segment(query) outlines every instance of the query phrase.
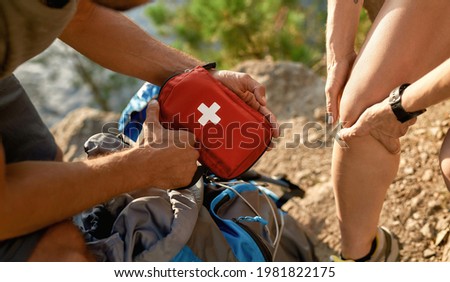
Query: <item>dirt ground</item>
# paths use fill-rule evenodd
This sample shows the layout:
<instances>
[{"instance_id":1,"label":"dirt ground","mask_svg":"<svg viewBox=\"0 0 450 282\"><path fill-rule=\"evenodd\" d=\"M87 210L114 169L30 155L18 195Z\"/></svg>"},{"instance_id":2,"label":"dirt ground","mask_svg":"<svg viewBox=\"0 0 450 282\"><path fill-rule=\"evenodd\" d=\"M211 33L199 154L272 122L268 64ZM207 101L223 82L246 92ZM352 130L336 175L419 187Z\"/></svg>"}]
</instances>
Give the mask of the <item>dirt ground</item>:
<instances>
[{"instance_id":1,"label":"dirt ground","mask_svg":"<svg viewBox=\"0 0 450 282\"><path fill-rule=\"evenodd\" d=\"M450 123L448 108L450 101L431 108L419 118L417 122L402 139L401 161L397 176L388 191L380 220L380 224L388 227L397 235L401 244L401 261L450 261L450 245L447 241L450 227L450 195L441 177L438 158L441 145ZM324 145L325 138L323 120L323 111L316 109L316 126L305 139L302 133L311 121L301 117L281 121L288 129L284 130L284 135L278 140L276 148L266 153L253 168L262 173L271 175L284 174L292 181L306 190L306 195L303 199L293 198L282 207L303 224L315 244L318 257L322 261L328 261L330 255L338 252L340 235L335 215L334 198L330 181L331 154L332 150L330 144ZM316 145L320 148L309 148Z\"/></svg>"},{"instance_id":2,"label":"dirt ground","mask_svg":"<svg viewBox=\"0 0 450 282\"><path fill-rule=\"evenodd\" d=\"M301 65L288 62L246 62L236 70L251 73L253 77L267 86L268 105L274 105L274 110L284 128L282 137L277 140L276 147L264 155L254 167L257 171L269 175L284 174L291 181L307 191L303 199L295 198L288 201L282 208L287 211L302 224L314 242L317 255L321 261L328 261L330 255L338 252L340 236L336 219L334 199L330 178L331 157L332 151L331 142L325 143L324 110L320 107L325 104L323 92L324 86L323 81ZM449 108L450 100L437 106L429 108L427 112L419 117L418 121L401 140L402 144L401 161L398 173L387 194L380 220L380 224L388 227L397 235L402 246L401 253L401 261L450 261L450 244L447 240L450 228L450 194L447 190L441 176L438 158L441 144L450 124ZM81 144L94 133L98 133L105 121L118 120L117 114L109 113L105 114L90 110L82 109L67 116L53 131L57 140L64 152L66 161L74 160L77 156L84 155ZM306 139L304 132L309 128L309 134Z\"/></svg>"}]
</instances>

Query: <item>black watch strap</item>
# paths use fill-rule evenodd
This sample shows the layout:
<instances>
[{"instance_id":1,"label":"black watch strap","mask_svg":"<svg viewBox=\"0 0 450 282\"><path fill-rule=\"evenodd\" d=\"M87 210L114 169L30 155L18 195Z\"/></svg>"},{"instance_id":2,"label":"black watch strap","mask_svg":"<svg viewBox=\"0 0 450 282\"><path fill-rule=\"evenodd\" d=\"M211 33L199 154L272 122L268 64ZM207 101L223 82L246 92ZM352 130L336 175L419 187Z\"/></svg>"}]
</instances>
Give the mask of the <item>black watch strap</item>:
<instances>
[{"instance_id":1,"label":"black watch strap","mask_svg":"<svg viewBox=\"0 0 450 282\"><path fill-rule=\"evenodd\" d=\"M208 63L202 66L204 68L207 70L215 69L216 67L216 62L212 62Z\"/></svg>"},{"instance_id":2,"label":"black watch strap","mask_svg":"<svg viewBox=\"0 0 450 282\"><path fill-rule=\"evenodd\" d=\"M391 107L391 108L397 119L399 121L403 123L413 118L418 116L427 110L425 110L425 109L413 112L406 112L401 103L402 99L401 100L404 90L411 84L402 84L391 92L390 97L394 101L390 103Z\"/></svg>"},{"instance_id":3,"label":"black watch strap","mask_svg":"<svg viewBox=\"0 0 450 282\"><path fill-rule=\"evenodd\" d=\"M41 0L41 2L51 8L61 9L70 1L68 0Z\"/></svg>"}]
</instances>

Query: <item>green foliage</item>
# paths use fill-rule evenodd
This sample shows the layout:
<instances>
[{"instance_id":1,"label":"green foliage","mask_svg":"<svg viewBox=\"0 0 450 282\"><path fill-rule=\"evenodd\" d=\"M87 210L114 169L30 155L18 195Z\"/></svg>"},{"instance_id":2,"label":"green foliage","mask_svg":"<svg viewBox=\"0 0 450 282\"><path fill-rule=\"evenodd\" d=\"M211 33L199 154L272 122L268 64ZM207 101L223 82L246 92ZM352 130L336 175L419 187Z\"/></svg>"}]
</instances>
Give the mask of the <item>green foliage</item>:
<instances>
[{"instance_id":1,"label":"green foliage","mask_svg":"<svg viewBox=\"0 0 450 282\"><path fill-rule=\"evenodd\" d=\"M362 46L366 38L366 36L369 31L371 27L372 23L366 10L363 9L361 12L357 35L356 34L355 44L356 50L360 51L359 50Z\"/></svg>"},{"instance_id":2,"label":"green foliage","mask_svg":"<svg viewBox=\"0 0 450 282\"><path fill-rule=\"evenodd\" d=\"M175 47L206 61L218 61L220 68L230 68L244 60L270 57L276 60L285 60L301 62L310 67L322 76L326 76L326 67L323 58L325 51L326 0L166 0L149 5L146 12L155 25L160 36L164 37ZM96 106L104 110L121 110L128 101L130 93L136 90L140 82L139 80L108 71L69 49L53 49L52 56L42 56L34 61L46 66L50 78L56 80L61 74L59 69L52 67L52 60L67 60L66 67L74 70L75 76L68 82L74 88L87 87L92 94L93 102ZM359 51L372 24L364 9L360 17L360 23L356 40L356 47Z\"/></svg>"},{"instance_id":3,"label":"green foliage","mask_svg":"<svg viewBox=\"0 0 450 282\"><path fill-rule=\"evenodd\" d=\"M302 7L297 0L273 0L269 1L255 0L189 0L177 5L175 1L158 1L148 7L147 14L157 27L160 35L167 36L174 39L173 46L202 59L206 61L218 61L222 67L230 67L243 60L271 57L275 60L283 60L300 61L311 66L318 62L322 57L324 48L323 44L325 13L317 12L318 2L307 7ZM311 31L310 26L316 29Z\"/></svg>"}]
</instances>

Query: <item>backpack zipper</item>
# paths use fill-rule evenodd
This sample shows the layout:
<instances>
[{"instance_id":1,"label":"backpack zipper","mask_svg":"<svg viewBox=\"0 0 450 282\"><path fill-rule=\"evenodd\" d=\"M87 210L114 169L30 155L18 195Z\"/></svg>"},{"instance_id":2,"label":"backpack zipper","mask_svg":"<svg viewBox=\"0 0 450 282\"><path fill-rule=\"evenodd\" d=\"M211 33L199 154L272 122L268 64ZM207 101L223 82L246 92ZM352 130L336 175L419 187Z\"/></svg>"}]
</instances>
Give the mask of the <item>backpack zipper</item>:
<instances>
[{"instance_id":1,"label":"backpack zipper","mask_svg":"<svg viewBox=\"0 0 450 282\"><path fill-rule=\"evenodd\" d=\"M266 262L272 262L272 255L269 249L268 248L264 243L250 228L243 224L239 222L236 218L232 218L232 221L235 223L245 231L254 241L258 247L262 254ZM226 195L217 203L213 210L216 214L217 214L220 207L231 199L230 195Z\"/></svg>"},{"instance_id":2,"label":"backpack zipper","mask_svg":"<svg viewBox=\"0 0 450 282\"><path fill-rule=\"evenodd\" d=\"M248 227L240 222L235 218L233 218L232 221L236 223L239 226L247 233L250 235L255 242L262 253L263 256L266 262L272 262L272 255L269 249L268 248L260 238Z\"/></svg>"}]
</instances>

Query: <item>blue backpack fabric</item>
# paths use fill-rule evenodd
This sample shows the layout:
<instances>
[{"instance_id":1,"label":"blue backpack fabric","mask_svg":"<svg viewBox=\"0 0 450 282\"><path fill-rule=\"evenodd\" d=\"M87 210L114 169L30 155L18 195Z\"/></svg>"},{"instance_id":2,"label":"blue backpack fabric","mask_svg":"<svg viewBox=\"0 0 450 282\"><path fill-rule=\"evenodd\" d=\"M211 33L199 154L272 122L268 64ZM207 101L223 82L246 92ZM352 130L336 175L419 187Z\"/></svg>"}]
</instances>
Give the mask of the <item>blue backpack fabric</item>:
<instances>
[{"instance_id":1,"label":"blue backpack fabric","mask_svg":"<svg viewBox=\"0 0 450 282\"><path fill-rule=\"evenodd\" d=\"M218 226L231 248L238 261L255 262L262 262L273 261L278 253L278 250L284 226L284 220L287 214L277 208L274 199L275 195L267 190L252 183L236 181L237 182L224 184L225 188L219 194L208 199L205 203L212 217ZM222 186L219 182L212 186ZM209 195L213 195L210 191Z\"/></svg>"},{"instance_id":2,"label":"blue backpack fabric","mask_svg":"<svg viewBox=\"0 0 450 282\"><path fill-rule=\"evenodd\" d=\"M135 94L130 100L128 104L122 112L119 120L118 129L121 132L126 136L135 142L136 142L140 133L142 129L142 125L145 120L146 116L146 110L148 102L153 99L157 99L161 87L149 83L145 83Z\"/></svg>"}]
</instances>

